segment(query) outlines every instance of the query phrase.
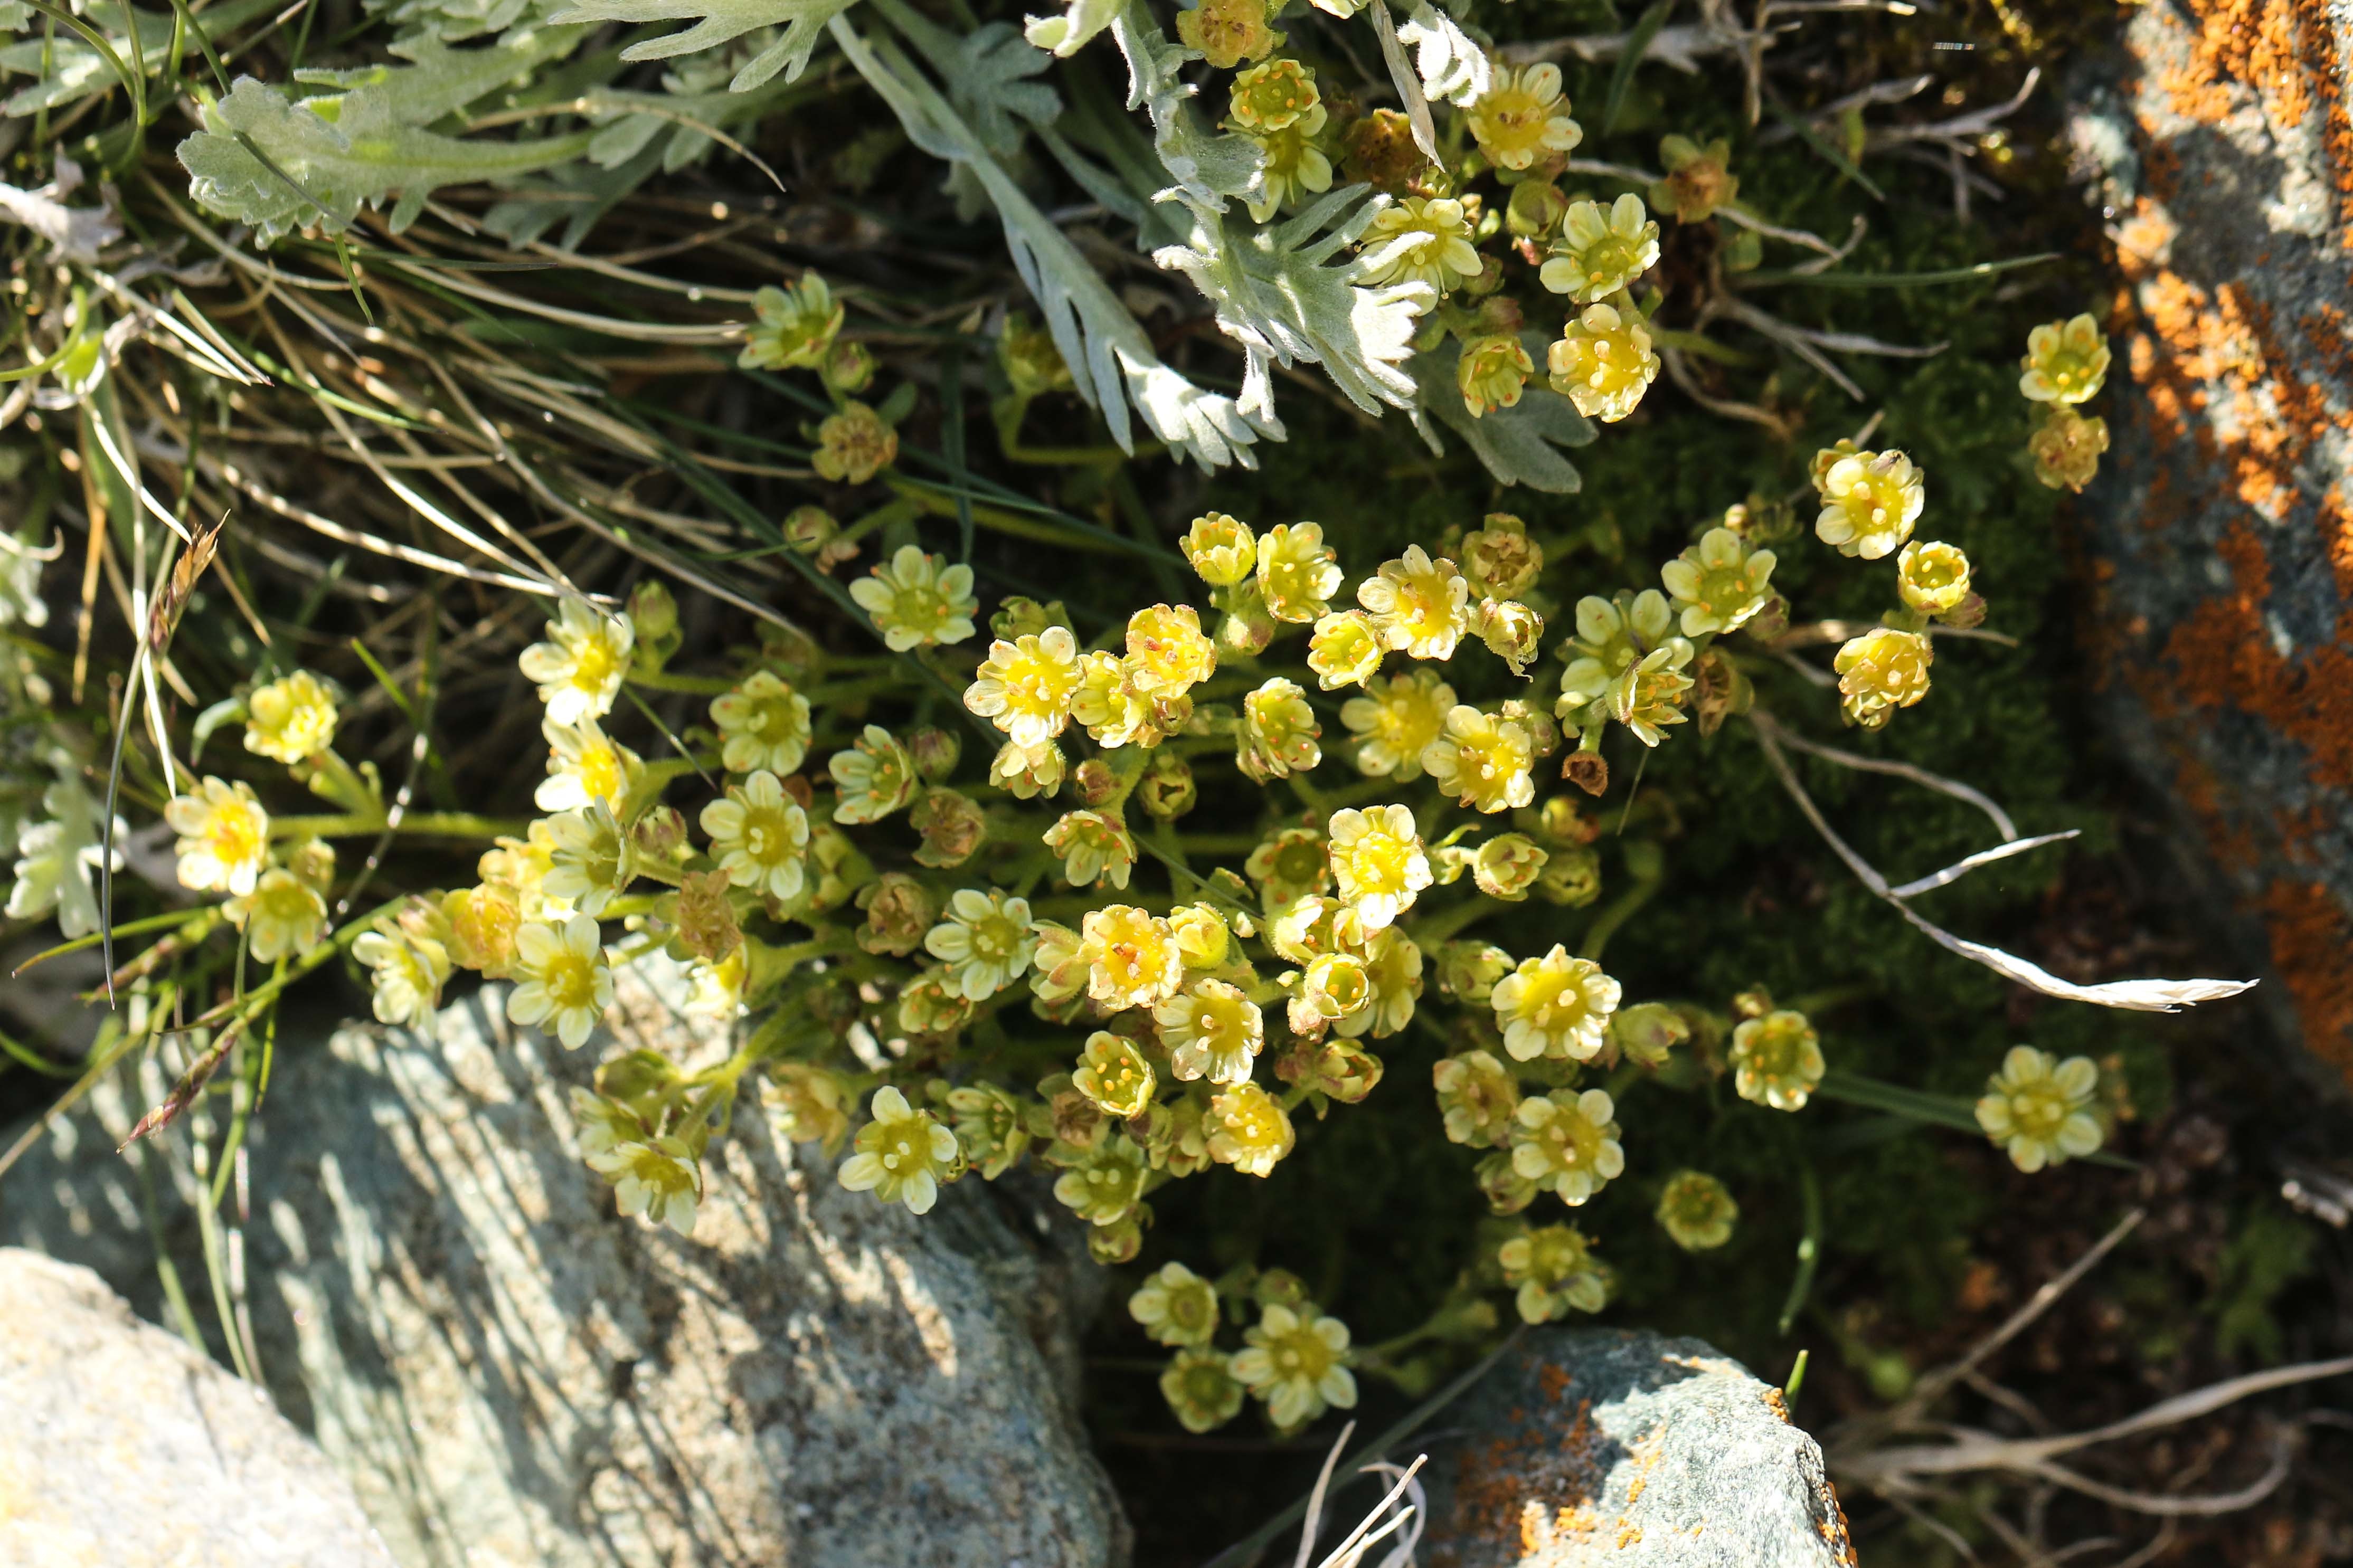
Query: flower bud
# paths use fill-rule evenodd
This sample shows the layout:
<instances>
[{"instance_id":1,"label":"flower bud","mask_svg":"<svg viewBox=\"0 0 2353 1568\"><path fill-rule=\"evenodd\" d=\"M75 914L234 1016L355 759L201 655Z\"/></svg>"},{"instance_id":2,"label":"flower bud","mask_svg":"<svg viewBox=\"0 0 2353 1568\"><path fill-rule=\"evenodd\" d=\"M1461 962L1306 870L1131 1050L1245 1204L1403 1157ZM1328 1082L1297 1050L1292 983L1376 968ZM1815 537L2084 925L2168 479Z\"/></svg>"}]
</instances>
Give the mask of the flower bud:
<instances>
[{"instance_id":1,"label":"flower bud","mask_svg":"<svg viewBox=\"0 0 2353 1568\"><path fill-rule=\"evenodd\" d=\"M1731 1000L1730 1008L1736 1019L1746 1020L1761 1017L1776 1010L1774 1001L1769 991L1760 985L1736 994Z\"/></svg>"},{"instance_id":2,"label":"flower bud","mask_svg":"<svg viewBox=\"0 0 2353 1568\"><path fill-rule=\"evenodd\" d=\"M1510 955L1494 945L1468 940L1445 943L1437 953L1440 987L1448 994L1469 1005L1484 1005L1489 1003L1494 985L1515 967Z\"/></svg>"},{"instance_id":3,"label":"flower bud","mask_svg":"<svg viewBox=\"0 0 2353 1568\"><path fill-rule=\"evenodd\" d=\"M1485 599L1480 602L1472 614L1472 626L1492 653L1508 664L1515 676L1525 676L1526 666L1540 656L1544 626L1543 617L1519 601Z\"/></svg>"},{"instance_id":4,"label":"flower bud","mask_svg":"<svg viewBox=\"0 0 2353 1568\"><path fill-rule=\"evenodd\" d=\"M1274 1063L1275 1075L1282 1080L1344 1104L1358 1103L1377 1085L1383 1070L1382 1060L1352 1040L1335 1038L1317 1043L1299 1042Z\"/></svg>"},{"instance_id":5,"label":"flower bud","mask_svg":"<svg viewBox=\"0 0 2353 1568\"><path fill-rule=\"evenodd\" d=\"M1288 1269L1270 1268L1258 1273L1251 1286L1252 1299L1260 1308L1277 1306L1295 1310L1309 1299L1305 1282Z\"/></svg>"},{"instance_id":6,"label":"flower bud","mask_svg":"<svg viewBox=\"0 0 2353 1568\"><path fill-rule=\"evenodd\" d=\"M990 782L1023 800L1051 795L1060 787L1065 775L1066 758L1059 746L1050 741L1028 749L1008 742L991 761Z\"/></svg>"},{"instance_id":7,"label":"flower bud","mask_svg":"<svg viewBox=\"0 0 2353 1568\"><path fill-rule=\"evenodd\" d=\"M854 395L865 390L875 374L875 361L871 352L861 343L854 342L837 342L828 353L820 368L821 378L829 390L839 395Z\"/></svg>"},{"instance_id":8,"label":"flower bud","mask_svg":"<svg viewBox=\"0 0 2353 1568\"><path fill-rule=\"evenodd\" d=\"M677 809L663 804L649 808L631 827L630 836L639 857L663 866L683 861L691 852L686 819Z\"/></svg>"},{"instance_id":9,"label":"flower bud","mask_svg":"<svg viewBox=\"0 0 2353 1568\"><path fill-rule=\"evenodd\" d=\"M914 855L917 863L941 869L961 865L977 850L987 835L986 818L978 806L967 797L951 789L936 788L927 791L911 813L911 822L923 840Z\"/></svg>"},{"instance_id":10,"label":"flower bud","mask_svg":"<svg viewBox=\"0 0 2353 1568\"><path fill-rule=\"evenodd\" d=\"M1169 751L1156 749L1134 793L1138 803L1146 814L1159 820L1174 820L1191 811L1198 801L1198 789L1193 771L1184 759Z\"/></svg>"},{"instance_id":11,"label":"flower bud","mask_svg":"<svg viewBox=\"0 0 2353 1568\"><path fill-rule=\"evenodd\" d=\"M855 904L866 914L866 923L855 934L860 947L870 953L906 956L915 951L936 919L938 909L928 890L905 873L889 872L859 892Z\"/></svg>"},{"instance_id":12,"label":"flower bud","mask_svg":"<svg viewBox=\"0 0 2353 1568\"><path fill-rule=\"evenodd\" d=\"M1133 1212L1108 1226L1089 1226L1086 1242L1091 1258L1096 1264L1106 1267L1116 1267L1132 1262L1140 1252L1144 1222L1150 1212L1148 1205L1140 1205Z\"/></svg>"},{"instance_id":13,"label":"flower bud","mask_svg":"<svg viewBox=\"0 0 2353 1568\"><path fill-rule=\"evenodd\" d=\"M1244 657L1256 657L1269 647L1276 631L1276 621L1253 586L1244 586L1232 591L1228 613L1221 622L1216 638L1220 653Z\"/></svg>"},{"instance_id":14,"label":"flower bud","mask_svg":"<svg viewBox=\"0 0 2353 1568\"><path fill-rule=\"evenodd\" d=\"M1598 899L1602 885L1598 854L1587 847L1568 847L1553 856L1542 868L1536 889L1546 901L1568 907L1584 907Z\"/></svg>"},{"instance_id":15,"label":"flower bud","mask_svg":"<svg viewBox=\"0 0 2353 1568\"><path fill-rule=\"evenodd\" d=\"M1697 661L1694 670L1695 683L1694 700L1699 731L1703 736L1714 734L1726 717L1748 711L1755 699L1751 681L1718 649L1712 648Z\"/></svg>"},{"instance_id":16,"label":"flower bud","mask_svg":"<svg viewBox=\"0 0 2353 1568\"><path fill-rule=\"evenodd\" d=\"M1195 572L1211 587L1230 588L1251 577L1256 563L1256 539L1249 525L1226 514L1212 511L1194 520L1181 545Z\"/></svg>"},{"instance_id":17,"label":"flower bud","mask_svg":"<svg viewBox=\"0 0 2353 1568\"><path fill-rule=\"evenodd\" d=\"M805 505L795 509L782 521L781 529L786 545L796 552L806 555L816 553L833 541L840 531L839 524L830 512L817 505Z\"/></svg>"},{"instance_id":18,"label":"flower bud","mask_svg":"<svg viewBox=\"0 0 2353 1568\"><path fill-rule=\"evenodd\" d=\"M1119 780L1109 764L1100 758L1090 758L1079 765L1071 775L1073 791L1080 805L1086 807L1100 806L1112 799L1118 790Z\"/></svg>"},{"instance_id":19,"label":"flower bud","mask_svg":"<svg viewBox=\"0 0 2353 1568\"><path fill-rule=\"evenodd\" d=\"M1474 1178L1494 1215L1506 1215L1522 1212L1534 1201L1539 1190L1533 1179L1519 1174L1514 1166L1512 1153L1507 1150L1500 1150L1482 1159L1475 1169Z\"/></svg>"},{"instance_id":20,"label":"flower bud","mask_svg":"<svg viewBox=\"0 0 2353 1568\"><path fill-rule=\"evenodd\" d=\"M1515 599L1535 584L1546 561L1542 547L1527 537L1525 521L1511 513L1495 513L1486 516L1483 527L1468 534L1462 542L1461 569L1475 595L1500 600Z\"/></svg>"},{"instance_id":21,"label":"flower bud","mask_svg":"<svg viewBox=\"0 0 2353 1568\"><path fill-rule=\"evenodd\" d=\"M914 731L907 740L906 746L923 777L931 784L943 783L953 773L960 758L962 743L956 733L933 726L925 726Z\"/></svg>"},{"instance_id":22,"label":"flower bud","mask_svg":"<svg viewBox=\"0 0 2353 1568\"><path fill-rule=\"evenodd\" d=\"M1547 863L1550 856L1523 834L1506 833L1488 841L1479 848L1472 864L1474 879L1480 889L1490 897L1508 901L1520 901L1525 898Z\"/></svg>"},{"instance_id":23,"label":"flower bud","mask_svg":"<svg viewBox=\"0 0 2353 1568\"><path fill-rule=\"evenodd\" d=\"M1504 213L1507 230L1517 239L1535 240L1545 238L1559 226L1569 206L1568 198L1550 181L1525 180L1514 186Z\"/></svg>"},{"instance_id":24,"label":"flower bud","mask_svg":"<svg viewBox=\"0 0 2353 1568\"><path fill-rule=\"evenodd\" d=\"M502 884L491 883L444 894L442 908L451 929L447 949L453 963L493 979L509 976L516 955L515 936L522 918L513 890Z\"/></svg>"},{"instance_id":25,"label":"flower bud","mask_svg":"<svg viewBox=\"0 0 2353 1568\"><path fill-rule=\"evenodd\" d=\"M1231 952L1230 934L1225 920L1216 910L1203 903L1178 907L1167 917L1186 968L1211 972L1226 964Z\"/></svg>"},{"instance_id":26,"label":"flower bud","mask_svg":"<svg viewBox=\"0 0 2353 1568\"><path fill-rule=\"evenodd\" d=\"M1662 1003L1644 1003L1622 1009L1611 1018L1611 1034L1627 1058L1647 1068L1656 1068L1667 1063L1672 1047L1691 1038L1691 1027L1674 1009Z\"/></svg>"}]
</instances>

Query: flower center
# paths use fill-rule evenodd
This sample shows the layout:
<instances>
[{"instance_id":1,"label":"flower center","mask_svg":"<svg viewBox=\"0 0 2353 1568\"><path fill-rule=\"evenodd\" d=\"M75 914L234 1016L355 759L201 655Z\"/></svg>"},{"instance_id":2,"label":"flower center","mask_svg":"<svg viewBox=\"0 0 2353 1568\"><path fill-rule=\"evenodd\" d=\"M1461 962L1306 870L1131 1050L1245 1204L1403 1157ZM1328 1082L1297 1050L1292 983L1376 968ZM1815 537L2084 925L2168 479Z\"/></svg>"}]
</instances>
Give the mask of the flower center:
<instances>
[{"instance_id":1,"label":"flower center","mask_svg":"<svg viewBox=\"0 0 2353 1568\"><path fill-rule=\"evenodd\" d=\"M747 855L762 864L776 864L790 858L796 847L786 815L780 809L759 808L746 813L744 821L744 840Z\"/></svg>"},{"instance_id":2,"label":"flower center","mask_svg":"<svg viewBox=\"0 0 2353 1568\"><path fill-rule=\"evenodd\" d=\"M589 1005L594 996L593 967L588 958L566 952L552 961L543 973L542 983L560 1009L571 1009Z\"/></svg>"}]
</instances>

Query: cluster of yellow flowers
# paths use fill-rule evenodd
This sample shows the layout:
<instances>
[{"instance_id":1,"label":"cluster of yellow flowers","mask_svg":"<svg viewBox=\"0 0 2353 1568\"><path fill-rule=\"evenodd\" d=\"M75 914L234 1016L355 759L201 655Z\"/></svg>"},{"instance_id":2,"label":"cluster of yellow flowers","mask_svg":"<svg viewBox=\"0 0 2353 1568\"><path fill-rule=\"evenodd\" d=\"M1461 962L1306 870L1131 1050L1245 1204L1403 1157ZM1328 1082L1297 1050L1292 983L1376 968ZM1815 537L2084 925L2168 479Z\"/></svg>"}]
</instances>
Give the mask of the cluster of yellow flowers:
<instances>
[{"instance_id":1,"label":"cluster of yellow flowers","mask_svg":"<svg viewBox=\"0 0 2353 1568\"><path fill-rule=\"evenodd\" d=\"M2105 420L2080 408L2102 389L2112 358L2105 337L2092 315L2080 314L2069 320L2035 327L2030 334L2028 351L2021 362L2021 392L2033 406L2035 417L2028 446L2038 480L2049 488L2081 491L2096 474L2099 460L2110 443Z\"/></svg>"}]
</instances>

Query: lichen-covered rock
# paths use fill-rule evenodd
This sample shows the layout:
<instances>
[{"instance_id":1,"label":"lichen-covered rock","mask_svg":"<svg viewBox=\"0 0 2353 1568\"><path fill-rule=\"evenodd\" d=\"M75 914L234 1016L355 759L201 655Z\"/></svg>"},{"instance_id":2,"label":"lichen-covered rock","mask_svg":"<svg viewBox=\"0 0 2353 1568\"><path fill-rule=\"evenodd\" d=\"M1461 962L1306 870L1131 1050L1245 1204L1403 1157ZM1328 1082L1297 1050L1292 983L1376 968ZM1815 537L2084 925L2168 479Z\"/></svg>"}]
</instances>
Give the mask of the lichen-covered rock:
<instances>
[{"instance_id":1,"label":"lichen-covered rock","mask_svg":"<svg viewBox=\"0 0 2353 1568\"><path fill-rule=\"evenodd\" d=\"M2093 180L2124 288L2109 322L2116 356L2103 409L2114 435L2104 474L2085 493L2104 647L2105 710L2131 764L2172 807L2211 910L2232 910L2241 944L2278 980L2263 993L2280 1024L2333 1071L2353 1080L2353 124L2348 118L2353 9L2342 0L2156 0L2125 9L2120 58L2084 73L2074 92L2070 132L2081 172Z\"/></svg>"},{"instance_id":2,"label":"lichen-covered rock","mask_svg":"<svg viewBox=\"0 0 2353 1568\"><path fill-rule=\"evenodd\" d=\"M1633 1331L1555 1329L1535 1331L1440 1417L1450 1436L1432 1442L1427 1476L1430 1526L1420 1559L1433 1568L1575 1568L1605 1563L1615 1568L1825 1568L1855 1563L1845 1519L1813 1438L1789 1423L1780 1394L1703 1342Z\"/></svg>"},{"instance_id":3,"label":"lichen-covered rock","mask_svg":"<svg viewBox=\"0 0 2353 1568\"><path fill-rule=\"evenodd\" d=\"M344 1479L255 1389L216 1366L180 1339L141 1321L94 1272L27 1251L0 1250L0 1562L25 1568L394 1568Z\"/></svg>"},{"instance_id":4,"label":"lichen-covered rock","mask_svg":"<svg viewBox=\"0 0 2353 1568\"><path fill-rule=\"evenodd\" d=\"M259 1355L270 1390L343 1470L406 1568L845 1568L903 1564L1092 1568L1125 1561L1127 1527L1073 1412L1078 1332L1096 1286L1051 1206L974 1179L950 1187L925 1218L839 1188L827 1162L774 1140L748 1095L705 1164L707 1189L691 1239L617 1216L610 1190L581 1164L567 1094L606 1054L508 1026L493 986L444 1011L438 1043L379 1026L347 1026L302 1049L285 1039L253 1143L249 1274ZM92 1262L152 1297L153 1270L138 1223L135 1173L112 1142L164 1084L152 1079L96 1097L101 1130L69 1119L8 1180L0 1238ZM693 1060L713 1050L633 968L609 1020L631 1040ZM201 1262L181 1263L203 1296Z\"/></svg>"}]
</instances>

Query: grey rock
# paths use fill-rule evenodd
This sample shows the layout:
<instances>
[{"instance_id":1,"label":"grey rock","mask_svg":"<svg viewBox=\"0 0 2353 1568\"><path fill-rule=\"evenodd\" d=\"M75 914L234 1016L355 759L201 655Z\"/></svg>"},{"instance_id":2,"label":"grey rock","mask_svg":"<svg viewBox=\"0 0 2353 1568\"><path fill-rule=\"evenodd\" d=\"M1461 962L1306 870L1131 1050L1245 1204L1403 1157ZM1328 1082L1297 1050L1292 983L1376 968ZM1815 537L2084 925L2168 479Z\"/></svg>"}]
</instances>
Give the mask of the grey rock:
<instances>
[{"instance_id":1,"label":"grey rock","mask_svg":"<svg viewBox=\"0 0 2353 1568\"><path fill-rule=\"evenodd\" d=\"M828 1162L775 1139L748 1095L705 1163L706 1192L691 1239L616 1215L609 1189L581 1164L566 1092L610 1052L601 1037L575 1053L505 1023L498 987L443 1010L438 1042L373 1026L344 1027L302 1049L281 1029L278 1066L253 1142L248 1247L255 1345L269 1387L343 1470L406 1568L854 1568L858 1565L1092 1568L1125 1561L1128 1528L1074 1413L1079 1332L1101 1287L1080 1243L1042 1195L973 1180L951 1185L927 1217L839 1188ZM156 1309L153 1253L138 1227L139 1167L113 1155L113 1142L164 1084L151 1064L144 1085L117 1082L95 1097L100 1126L68 1120L10 1176L0 1238L90 1262ZM617 1032L696 1065L724 1047L673 1010L674 988L644 981L639 965L620 972ZM181 1265L200 1297L206 1276L193 1259Z\"/></svg>"},{"instance_id":2,"label":"grey rock","mask_svg":"<svg viewBox=\"0 0 2353 1568\"><path fill-rule=\"evenodd\" d=\"M2081 301L2107 322L2115 359L2106 391L2087 407L2107 418L2113 447L2080 505L2088 537L2102 668L2097 704L2127 763L2164 807L2196 910L2272 981L2255 994L2318 1082L2353 1083L2353 136L2344 107L2353 100L2353 5L2342 0L2271 8L2259 26L2243 7L2205 0L2161 0L2123 10L2118 50L2074 73L2068 109L2070 153L2100 212L2122 287L2113 301Z\"/></svg>"},{"instance_id":3,"label":"grey rock","mask_svg":"<svg viewBox=\"0 0 2353 1568\"><path fill-rule=\"evenodd\" d=\"M224 1371L178 1338L142 1322L94 1272L20 1249L0 1248L0 1563L32 1568L393 1568L346 1481L258 1390Z\"/></svg>"},{"instance_id":4,"label":"grey rock","mask_svg":"<svg viewBox=\"0 0 2353 1568\"><path fill-rule=\"evenodd\" d=\"M1430 1568L1574 1568L1606 1563L1615 1568L1823 1568L1855 1563L1844 1516L1814 1440L1789 1422L1779 1393L1702 1342L1640 1332L1554 1328L1535 1331L1440 1416L1444 1433L1429 1440L1429 1530L1419 1559Z\"/></svg>"}]
</instances>

